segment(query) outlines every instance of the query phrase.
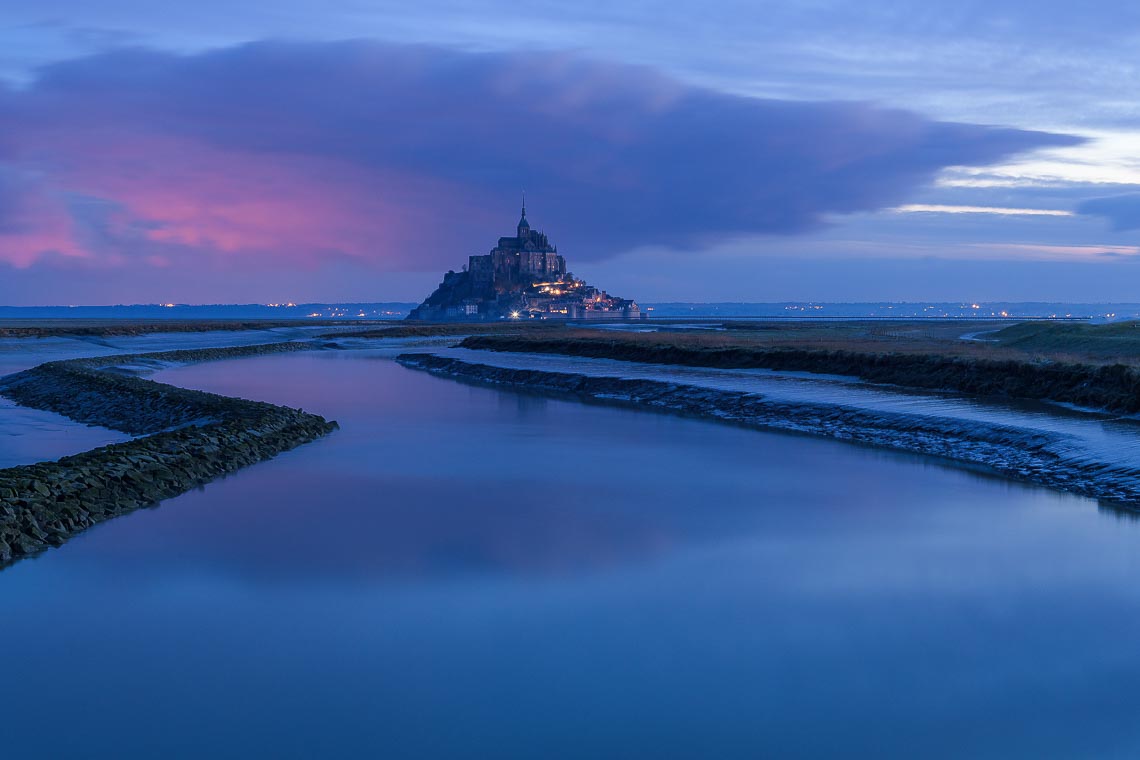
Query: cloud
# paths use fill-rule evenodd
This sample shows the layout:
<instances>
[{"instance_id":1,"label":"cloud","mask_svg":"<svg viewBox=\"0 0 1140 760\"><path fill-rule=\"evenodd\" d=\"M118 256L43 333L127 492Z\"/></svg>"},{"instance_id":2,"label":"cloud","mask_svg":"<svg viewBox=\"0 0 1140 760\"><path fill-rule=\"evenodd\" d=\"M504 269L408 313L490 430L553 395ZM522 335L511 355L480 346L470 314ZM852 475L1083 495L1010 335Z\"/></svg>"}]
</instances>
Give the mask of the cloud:
<instances>
[{"instance_id":1,"label":"cloud","mask_svg":"<svg viewBox=\"0 0 1140 760\"><path fill-rule=\"evenodd\" d=\"M29 172L0 163L0 261L24 267L46 256L54 254L72 257L82 257L86 253L72 236L71 222L64 204L45 185L42 179Z\"/></svg>"},{"instance_id":2,"label":"cloud","mask_svg":"<svg viewBox=\"0 0 1140 760\"><path fill-rule=\"evenodd\" d=\"M1069 217L1074 216L1073 212L1055 209L1021 208L932 204L906 204L888 210L898 213L934 213L957 214L989 214L1003 216L1042 216Z\"/></svg>"},{"instance_id":3,"label":"cloud","mask_svg":"<svg viewBox=\"0 0 1140 760\"><path fill-rule=\"evenodd\" d=\"M1108 220L1113 230L1118 231L1126 231L1140 229L1140 193L1130 193L1113 196L1090 199L1078 205L1077 210L1079 214L1102 217Z\"/></svg>"},{"instance_id":4,"label":"cloud","mask_svg":"<svg viewBox=\"0 0 1140 760\"><path fill-rule=\"evenodd\" d=\"M520 191L527 190L533 224L546 229L572 261L598 259L641 246L699 247L709 241L759 234L795 234L816 229L830 216L898 206L948 166L985 166L1034 149L1080 143L1074 136L927 120L918 114L861 103L762 100L686 85L646 68L597 62L566 54L476 53L359 41L332 43L255 43L185 56L130 48L45 66L25 89L0 91L0 166L3 172L36 180L0 190L0 201L23 209L18 230L0 208L0 260L22 266L52 253L90 257L109 266L211 268L239 272L281 267L303 271L346 258L378 269L420 271L456 266L512 228Z\"/></svg>"}]
</instances>

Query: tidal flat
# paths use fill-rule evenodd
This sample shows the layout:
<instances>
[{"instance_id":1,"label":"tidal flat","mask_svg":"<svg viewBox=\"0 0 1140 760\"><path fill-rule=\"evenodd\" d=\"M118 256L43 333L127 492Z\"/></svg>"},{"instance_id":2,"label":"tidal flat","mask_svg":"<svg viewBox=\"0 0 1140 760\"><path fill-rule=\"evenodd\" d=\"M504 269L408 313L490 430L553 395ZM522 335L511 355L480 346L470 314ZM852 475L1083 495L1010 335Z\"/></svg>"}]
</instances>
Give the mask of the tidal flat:
<instances>
[{"instance_id":1,"label":"tidal flat","mask_svg":"<svg viewBox=\"0 0 1140 760\"><path fill-rule=\"evenodd\" d=\"M153 334L160 325L76 325L70 335L57 325L25 326L22 339L7 339L8 348L35 344L36 352L13 351L16 358L44 352L43 340L96 341L93 355L46 363L0 379L0 394L31 408L6 407L7 420L37 431L23 455L61 447L42 433L53 426L28 415L56 411L78 423L103 427L92 435L73 435L70 446L119 433L145 436L44 464L21 464L0 472L0 495L6 502L0 541L0 562L10 562L60 544L97 521L174 495L194 485L313 438L323 421L299 425L296 441L258 448L255 456L237 439L264 440L267 428L253 421L258 402L215 399L207 403L180 389L118 375L150 372L166 363L215 360L282 351L412 345L439 347L435 356L400 355L402 363L471 382L512 385L521 391L568 394L582 401L630 404L769 430L813 434L943 458L1006 476L1101 499L1107 507L1130 511L1140 502L1140 467L1135 420L1112 416L1140 409L1140 376L1123 353L1114 361L1070 361L1078 347L1088 357L1136 339L1131 325L971 323L988 329L961 334L962 322L830 322L804 323L642 321L582 326L507 321L490 324L267 324L251 331L249 322L186 322L173 332ZM1020 408L986 408L934 398L921 410L904 395L901 405L883 387L914 395L953 393L964 399L1044 405L1028 418ZM187 343L224 335L226 346L124 355L109 341ZM191 445L202 429L224 423L234 428L226 437ZM1087 408L1092 419L1054 422L1064 416L1058 402ZM197 458L217 459L218 467L189 466ZM250 346L250 337L275 337L274 342ZM1045 346L1064 353L1024 355ZM550 356L563 356L571 363L551 366ZM838 395L828 382L848 386ZM503 366L506 353L520 358Z\"/></svg>"},{"instance_id":2,"label":"tidal flat","mask_svg":"<svg viewBox=\"0 0 1140 760\"><path fill-rule=\"evenodd\" d=\"M339 432L85 533L62 547L0 572L7 621L0 636L15 657L0 708L20 731L9 737L10 751L29 755L49 740L57 755L176 756L531 756L919 754L937 757L1130 753L1140 745L1127 698L1140 673L1140 659L1121 632L1140 623L1140 586L1134 550L1140 526L1083 498L946 466L934 459L637 410L594 406L460 383L404 368L390 359L408 345L285 354L172 367L151 376L166 384L308 410L341 423Z\"/></svg>"},{"instance_id":3,"label":"tidal flat","mask_svg":"<svg viewBox=\"0 0 1140 760\"><path fill-rule=\"evenodd\" d=\"M628 407L602 406L501 385L473 385L407 368L392 360L406 353L495 367L662 380L711 390L736 388L789 405L825 400L830 406L958 419L961 430L998 423L1051 435L1059 458L1085 445L1131 462L1139 438L1121 415L1070 409L1044 400L990 399L870 385L855 378L743 368L733 370L453 347L463 335L434 336L429 328L397 335L321 336L320 348L199 363L146 363L147 378L168 386L297 409L341 424L329 435L81 533L62 546L0 571L6 618L0 641L15 653L0 710L20 730L8 743L12 753L70 756L484 756L772 755L1127 756L1140 750L1140 736L1127 712L1140 661L1124 636L1140 622L1139 522L1109 502L955 466L949 460Z\"/></svg>"}]
</instances>

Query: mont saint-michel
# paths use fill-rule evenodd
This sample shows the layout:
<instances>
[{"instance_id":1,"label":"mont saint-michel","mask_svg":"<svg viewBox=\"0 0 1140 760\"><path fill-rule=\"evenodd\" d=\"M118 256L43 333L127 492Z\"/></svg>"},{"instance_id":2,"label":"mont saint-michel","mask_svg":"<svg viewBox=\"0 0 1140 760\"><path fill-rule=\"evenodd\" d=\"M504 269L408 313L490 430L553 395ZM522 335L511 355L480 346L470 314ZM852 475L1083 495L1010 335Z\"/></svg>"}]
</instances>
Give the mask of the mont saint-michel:
<instances>
[{"instance_id":1,"label":"mont saint-michel","mask_svg":"<svg viewBox=\"0 0 1140 760\"><path fill-rule=\"evenodd\" d=\"M409 320L432 321L488 321L504 319L636 319L640 317L639 306L632 300L615 297L575 277L567 270L566 261L544 232L532 229L527 219L525 199L515 236L500 237L497 245L487 254L470 256L468 264L460 272L448 271L437 289L408 316Z\"/></svg>"}]
</instances>

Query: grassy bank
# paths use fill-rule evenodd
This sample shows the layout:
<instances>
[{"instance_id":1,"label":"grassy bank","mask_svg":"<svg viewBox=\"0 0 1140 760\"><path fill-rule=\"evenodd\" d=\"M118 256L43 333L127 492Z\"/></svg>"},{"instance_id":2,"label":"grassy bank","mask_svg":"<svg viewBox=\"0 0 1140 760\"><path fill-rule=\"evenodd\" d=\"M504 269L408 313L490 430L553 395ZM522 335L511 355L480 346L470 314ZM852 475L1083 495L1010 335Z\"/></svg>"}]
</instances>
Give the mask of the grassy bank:
<instances>
[{"instance_id":1,"label":"grassy bank","mask_svg":"<svg viewBox=\"0 0 1140 760\"><path fill-rule=\"evenodd\" d=\"M983 337L1003 347L1034 353L1083 357L1095 360L1114 361L1133 363L1140 359L1140 322L1130 321L1096 325L1084 323L1049 323L1031 322L1010 326Z\"/></svg>"},{"instance_id":2,"label":"grassy bank","mask_svg":"<svg viewBox=\"0 0 1140 760\"><path fill-rule=\"evenodd\" d=\"M653 334L649 336L597 336L581 335L549 339L536 335L514 336L471 336L460 343L463 347L482 350L547 353L637 362L733 369L752 368L854 376L869 382L891 384L926 390L946 390L980 396L1054 400L1123 413L1140 412L1140 371L1121 364L1092 364L1028 361L1024 358L993 358L920 353L791 347L770 347L690 340L683 336Z\"/></svg>"}]
</instances>

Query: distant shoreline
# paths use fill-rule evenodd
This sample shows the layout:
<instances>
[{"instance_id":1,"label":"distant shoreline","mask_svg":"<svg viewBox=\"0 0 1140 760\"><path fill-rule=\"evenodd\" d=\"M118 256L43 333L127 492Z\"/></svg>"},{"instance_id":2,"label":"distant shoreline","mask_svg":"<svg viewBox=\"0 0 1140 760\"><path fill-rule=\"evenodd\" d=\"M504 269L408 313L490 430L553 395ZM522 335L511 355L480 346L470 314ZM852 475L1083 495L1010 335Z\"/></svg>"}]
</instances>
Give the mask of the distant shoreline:
<instances>
[{"instance_id":1,"label":"distant shoreline","mask_svg":"<svg viewBox=\"0 0 1140 760\"><path fill-rule=\"evenodd\" d=\"M344 320L310 319L277 320L173 319L158 321L146 319L77 319L72 320L62 319L32 319L24 320L0 319L0 338L93 337L133 336L157 333L170 333L260 330L279 328L312 327L356 327L382 324L381 320Z\"/></svg>"},{"instance_id":2,"label":"distant shoreline","mask_svg":"<svg viewBox=\"0 0 1140 760\"><path fill-rule=\"evenodd\" d=\"M890 301L870 302L786 301L768 302L722 301L691 302L646 300L640 302L641 313L652 319L804 319L811 318L874 319L1084 319L1111 320L1140 319L1140 303L1116 302L1008 301ZM12 320L64 320L83 319L106 320L273 320L333 319L340 321L357 319L378 320L402 320L416 308L417 302L379 301L375 302L336 302L217 304L170 304L14 306L0 305L0 324Z\"/></svg>"}]
</instances>

